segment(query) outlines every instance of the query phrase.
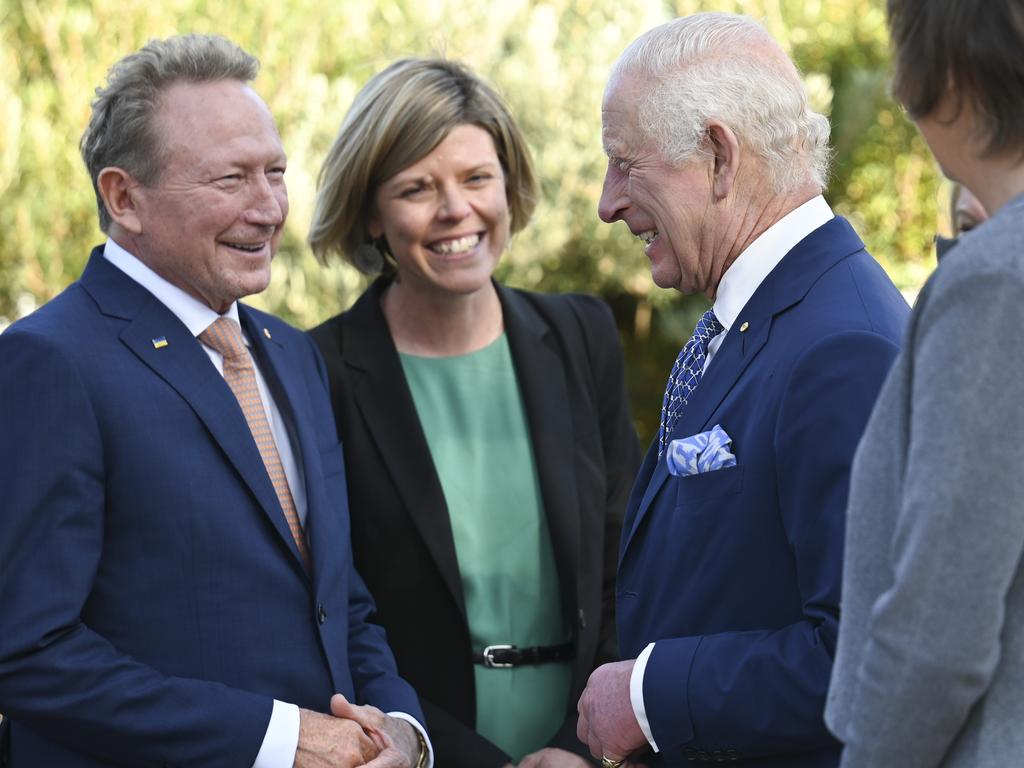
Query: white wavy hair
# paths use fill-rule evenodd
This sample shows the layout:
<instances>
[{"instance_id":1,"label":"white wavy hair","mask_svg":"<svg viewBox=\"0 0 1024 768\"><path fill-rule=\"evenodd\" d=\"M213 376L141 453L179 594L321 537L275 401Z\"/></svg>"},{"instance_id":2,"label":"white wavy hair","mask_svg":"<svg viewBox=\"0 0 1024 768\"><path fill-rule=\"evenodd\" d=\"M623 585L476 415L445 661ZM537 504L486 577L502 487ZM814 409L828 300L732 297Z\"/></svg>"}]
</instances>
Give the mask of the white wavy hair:
<instances>
[{"instance_id":1,"label":"white wavy hair","mask_svg":"<svg viewBox=\"0 0 1024 768\"><path fill-rule=\"evenodd\" d=\"M824 190L831 160L829 119L810 109L804 87L794 65L763 26L751 17L710 11L676 19L648 31L628 46L615 64L610 83L622 74L652 79L653 85L639 104L638 126L661 150L667 160L677 165L706 150L703 143L707 121L716 118L731 128L742 145L762 159L775 192L785 194L811 181Z\"/></svg>"}]
</instances>

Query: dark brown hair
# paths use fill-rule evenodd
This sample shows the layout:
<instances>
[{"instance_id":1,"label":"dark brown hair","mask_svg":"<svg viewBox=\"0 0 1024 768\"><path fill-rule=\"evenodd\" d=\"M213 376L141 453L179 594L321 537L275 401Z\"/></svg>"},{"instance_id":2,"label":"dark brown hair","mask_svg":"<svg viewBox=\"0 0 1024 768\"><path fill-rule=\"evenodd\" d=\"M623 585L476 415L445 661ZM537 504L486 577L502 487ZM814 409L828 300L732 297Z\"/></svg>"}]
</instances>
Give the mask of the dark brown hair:
<instances>
[{"instance_id":1,"label":"dark brown hair","mask_svg":"<svg viewBox=\"0 0 1024 768\"><path fill-rule=\"evenodd\" d=\"M1024 155L1024 4L1019 0L888 0L888 20L893 48L895 67L893 93L915 120L928 116L949 96L954 116L967 104L978 114L978 126L988 154L995 155L1007 152Z\"/></svg>"}]
</instances>

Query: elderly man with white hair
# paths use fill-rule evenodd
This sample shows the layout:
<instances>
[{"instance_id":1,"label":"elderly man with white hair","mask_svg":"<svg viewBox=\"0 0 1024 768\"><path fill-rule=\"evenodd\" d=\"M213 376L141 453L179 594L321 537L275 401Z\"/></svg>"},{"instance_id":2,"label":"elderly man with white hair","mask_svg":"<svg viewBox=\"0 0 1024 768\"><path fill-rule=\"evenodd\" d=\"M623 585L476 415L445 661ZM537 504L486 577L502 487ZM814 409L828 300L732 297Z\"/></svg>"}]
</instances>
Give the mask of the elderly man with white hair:
<instances>
[{"instance_id":1,"label":"elderly man with white hair","mask_svg":"<svg viewBox=\"0 0 1024 768\"><path fill-rule=\"evenodd\" d=\"M625 50L612 71L603 102L603 141L609 160L599 213L606 222L623 221L644 243L655 283L687 294L702 293L713 302L680 352L667 383L658 432L634 485L625 516L617 583L617 622L622 659L595 670L580 701L579 736L606 765L666 766L727 761L791 768L835 766L840 752L822 720L838 627L845 510L851 459L883 380L897 352L909 308L848 223L834 214L822 196L828 161L828 121L810 110L797 68L760 24L746 17L709 12L675 20L645 33Z\"/></svg>"}]
</instances>

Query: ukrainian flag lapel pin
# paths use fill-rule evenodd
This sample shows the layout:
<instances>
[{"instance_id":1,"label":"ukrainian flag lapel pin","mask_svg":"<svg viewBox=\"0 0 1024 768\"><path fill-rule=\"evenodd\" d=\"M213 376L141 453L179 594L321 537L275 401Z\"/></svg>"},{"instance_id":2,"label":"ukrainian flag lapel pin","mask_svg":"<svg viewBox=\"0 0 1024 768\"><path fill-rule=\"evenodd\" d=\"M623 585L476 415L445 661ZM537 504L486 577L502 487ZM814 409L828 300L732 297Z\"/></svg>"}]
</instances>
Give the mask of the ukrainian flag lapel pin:
<instances>
[{"instance_id":1,"label":"ukrainian flag lapel pin","mask_svg":"<svg viewBox=\"0 0 1024 768\"><path fill-rule=\"evenodd\" d=\"M160 336L152 339L152 343L155 349L161 349L168 346L168 342L164 336Z\"/></svg>"}]
</instances>

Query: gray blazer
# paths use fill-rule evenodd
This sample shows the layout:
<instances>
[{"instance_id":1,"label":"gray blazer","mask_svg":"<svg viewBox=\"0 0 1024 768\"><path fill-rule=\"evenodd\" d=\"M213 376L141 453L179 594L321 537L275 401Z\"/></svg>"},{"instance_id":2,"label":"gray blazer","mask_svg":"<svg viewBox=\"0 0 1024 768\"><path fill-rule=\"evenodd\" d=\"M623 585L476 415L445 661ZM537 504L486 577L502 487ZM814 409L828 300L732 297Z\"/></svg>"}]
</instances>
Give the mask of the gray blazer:
<instances>
[{"instance_id":1,"label":"gray blazer","mask_svg":"<svg viewBox=\"0 0 1024 768\"><path fill-rule=\"evenodd\" d=\"M1024 419L1024 196L1007 204L992 220L964 237L924 287L912 314L906 342L883 389L853 463L849 504L839 639L826 712L827 726L845 745L843 768L999 767L1024 765Z\"/></svg>"}]
</instances>

